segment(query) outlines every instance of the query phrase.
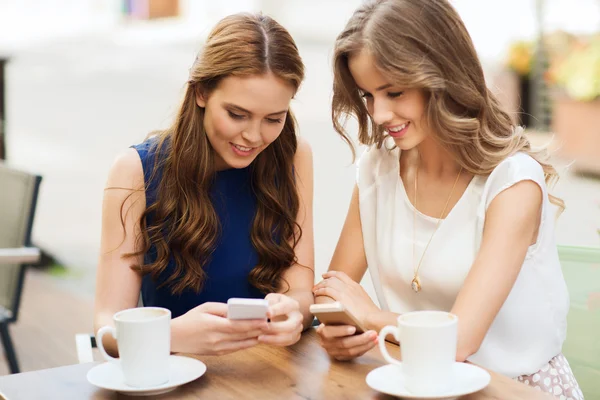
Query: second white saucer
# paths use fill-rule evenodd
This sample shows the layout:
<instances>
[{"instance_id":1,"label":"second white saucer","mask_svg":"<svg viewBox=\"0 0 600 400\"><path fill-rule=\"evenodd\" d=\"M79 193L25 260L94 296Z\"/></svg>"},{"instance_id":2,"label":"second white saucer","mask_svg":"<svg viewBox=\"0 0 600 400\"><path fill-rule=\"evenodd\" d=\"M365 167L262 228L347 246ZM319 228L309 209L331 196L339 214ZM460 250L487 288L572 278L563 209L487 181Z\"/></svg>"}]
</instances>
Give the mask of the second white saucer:
<instances>
[{"instance_id":1,"label":"second white saucer","mask_svg":"<svg viewBox=\"0 0 600 400\"><path fill-rule=\"evenodd\" d=\"M439 400L454 399L481 390L487 386L491 379L489 373L481 368L474 365L456 362L453 366L454 383L454 387L447 392L434 396L430 396L416 395L409 392L404 386L400 376L402 366L388 365L377 368L369 373L366 378L367 385L376 391L395 396L410 399L418 399Z\"/></svg>"}]
</instances>

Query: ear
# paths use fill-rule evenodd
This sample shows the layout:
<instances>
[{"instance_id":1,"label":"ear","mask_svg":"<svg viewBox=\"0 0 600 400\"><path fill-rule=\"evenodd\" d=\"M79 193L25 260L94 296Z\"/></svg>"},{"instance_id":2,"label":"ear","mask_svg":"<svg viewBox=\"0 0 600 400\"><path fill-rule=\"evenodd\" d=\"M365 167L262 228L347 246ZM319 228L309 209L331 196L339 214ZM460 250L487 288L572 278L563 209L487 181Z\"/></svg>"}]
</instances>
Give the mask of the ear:
<instances>
[{"instance_id":1,"label":"ear","mask_svg":"<svg viewBox=\"0 0 600 400\"><path fill-rule=\"evenodd\" d=\"M205 92L200 86L197 86L195 92L196 103L199 107L204 108L206 107L206 103L207 101L206 97Z\"/></svg>"}]
</instances>

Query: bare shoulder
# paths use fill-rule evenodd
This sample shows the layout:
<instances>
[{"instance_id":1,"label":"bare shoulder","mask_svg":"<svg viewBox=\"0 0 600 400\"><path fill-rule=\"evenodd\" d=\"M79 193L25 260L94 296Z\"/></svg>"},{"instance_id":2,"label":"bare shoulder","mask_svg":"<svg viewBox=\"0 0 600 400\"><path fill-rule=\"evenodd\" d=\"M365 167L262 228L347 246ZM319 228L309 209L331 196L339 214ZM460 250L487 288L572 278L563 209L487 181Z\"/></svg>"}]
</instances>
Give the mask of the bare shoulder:
<instances>
[{"instance_id":1,"label":"bare shoulder","mask_svg":"<svg viewBox=\"0 0 600 400\"><path fill-rule=\"evenodd\" d=\"M484 230L492 230L499 234L506 234L507 230L517 228L521 232L523 236L516 234L508 235L513 240L520 240L525 241L529 244L535 244L535 238L530 239L529 235L533 235L538 231L543 208L543 198L542 191L539 185L531 180L522 180L500 192L492 201L486 212L486 222Z\"/></svg>"},{"instance_id":2,"label":"bare shoulder","mask_svg":"<svg viewBox=\"0 0 600 400\"><path fill-rule=\"evenodd\" d=\"M542 207L543 197L543 193L538 183L530 179L526 179L517 182L513 185L500 192L492 202L488 212L488 214L491 210L500 209L509 214L518 214L523 212L528 213L534 213ZM505 205L500 208L499 204ZM491 207L495 205L497 207Z\"/></svg>"},{"instance_id":3,"label":"bare shoulder","mask_svg":"<svg viewBox=\"0 0 600 400\"><path fill-rule=\"evenodd\" d=\"M127 189L139 189L144 187L144 173L140 157L137 151L133 148L129 148L118 156L113 163L111 167L106 185L106 187L117 187Z\"/></svg>"},{"instance_id":4,"label":"bare shoulder","mask_svg":"<svg viewBox=\"0 0 600 400\"><path fill-rule=\"evenodd\" d=\"M312 164L312 149L308 141L302 137L298 137L298 144L295 156L295 163L296 165L300 163L304 164L308 163Z\"/></svg>"},{"instance_id":5,"label":"bare shoulder","mask_svg":"<svg viewBox=\"0 0 600 400\"><path fill-rule=\"evenodd\" d=\"M313 183L313 160L311 147L307 140L300 137L298 139L298 145L296 153L294 157L294 165L296 182L298 185L298 190L302 197L312 199Z\"/></svg>"}]
</instances>

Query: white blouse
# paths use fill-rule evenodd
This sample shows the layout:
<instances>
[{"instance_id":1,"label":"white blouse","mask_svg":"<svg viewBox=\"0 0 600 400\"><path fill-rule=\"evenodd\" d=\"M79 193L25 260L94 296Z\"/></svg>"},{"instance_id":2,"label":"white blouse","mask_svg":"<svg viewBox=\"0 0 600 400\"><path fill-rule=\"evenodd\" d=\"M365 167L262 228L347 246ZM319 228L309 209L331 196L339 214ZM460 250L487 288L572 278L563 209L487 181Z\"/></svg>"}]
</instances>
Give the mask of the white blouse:
<instances>
[{"instance_id":1,"label":"white blouse","mask_svg":"<svg viewBox=\"0 0 600 400\"><path fill-rule=\"evenodd\" d=\"M496 195L520 181L531 180L540 186L544 195L540 227L536 243L529 247L523 266L509 295L492 324L478 352L469 357L469 361L510 377L535 373L552 358L560 353L566 334L566 319L569 306L569 297L559 261L554 235L554 221L555 209L549 202L542 166L523 152L505 159L489 176L475 176L459 201L441 223L422 262L419 273L422 290L417 294L409 288L413 277L413 228L414 208L407 195L399 173L399 150L378 149L373 146L361 157L357 172L361 221L366 258L379 303L383 309L398 313L420 310L451 310L479 249L487 208ZM420 259L438 220L417 211L415 261Z\"/></svg>"}]
</instances>

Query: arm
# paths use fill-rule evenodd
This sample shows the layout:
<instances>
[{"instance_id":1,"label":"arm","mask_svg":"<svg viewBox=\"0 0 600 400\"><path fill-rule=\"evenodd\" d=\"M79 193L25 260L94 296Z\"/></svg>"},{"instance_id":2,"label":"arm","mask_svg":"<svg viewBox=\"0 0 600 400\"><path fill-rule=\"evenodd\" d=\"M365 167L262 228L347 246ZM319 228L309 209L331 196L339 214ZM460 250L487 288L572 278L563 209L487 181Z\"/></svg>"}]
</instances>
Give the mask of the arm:
<instances>
[{"instance_id":1,"label":"arm","mask_svg":"<svg viewBox=\"0 0 600 400\"><path fill-rule=\"evenodd\" d=\"M296 221L302 230L302 235L294 250L298 261L288 268L282 275L282 286L277 293L271 293L266 296L270 304L269 316L273 321L269 333L259 338L261 342L278 345L289 345L298 341L303 330L311 326L313 318L308 308L314 303L314 297L311 290L314 283L314 245L313 222L313 169L312 152L310 146L306 141L299 139L294 164L299 201L299 209Z\"/></svg>"},{"instance_id":2,"label":"arm","mask_svg":"<svg viewBox=\"0 0 600 400\"><path fill-rule=\"evenodd\" d=\"M302 230L302 236L295 249L297 263L291 266L283 275L284 280L289 284L289 290L283 293L299 302L301 312L303 316L303 325L304 329L311 326L313 318L308 308L314 303L314 297L311 290L314 283L314 242L313 219L313 164L312 151L309 144L305 140L299 139L298 146L294 162L296 174L296 182L300 203L297 219L298 224Z\"/></svg>"},{"instance_id":3,"label":"arm","mask_svg":"<svg viewBox=\"0 0 600 400\"><path fill-rule=\"evenodd\" d=\"M356 282L360 282L367 270L367 262L364 247L359 206L359 190L356 184L353 190L348 212L343 228L331 261L328 271L339 271L343 272ZM317 296L318 299L325 296Z\"/></svg>"},{"instance_id":4,"label":"arm","mask_svg":"<svg viewBox=\"0 0 600 400\"><path fill-rule=\"evenodd\" d=\"M355 328L348 326L326 326L322 324L317 330L321 340L321 344L330 355L338 360L349 360L360 356L374 347L377 343L377 331L381 328L376 328L375 324L381 322L383 326L389 324L386 318L392 318L393 314L381 310L376 306L360 284L367 269L367 262L364 247L359 206L359 189L355 186L344 226L334 253L328 272L323 275L324 280L313 287L317 303L339 301L349 308L368 331L355 336ZM370 317L375 315L379 317Z\"/></svg>"},{"instance_id":5,"label":"arm","mask_svg":"<svg viewBox=\"0 0 600 400\"><path fill-rule=\"evenodd\" d=\"M364 247L359 205L359 189L355 186L344 226L333 256L328 272L322 277L327 278L336 278L331 282L333 291L337 288L338 294L333 297L327 296L327 289L316 285L316 303L330 302L338 299L351 308L362 323L367 329L378 331L386 325L393 325L398 314L384 311L376 307L360 285L362 279L367 269L367 262ZM344 301L339 294L339 290L354 289L357 295L349 297L357 298L362 304L373 305L370 307L363 307L350 299ZM342 284L346 285L344 289Z\"/></svg>"},{"instance_id":6,"label":"arm","mask_svg":"<svg viewBox=\"0 0 600 400\"><path fill-rule=\"evenodd\" d=\"M130 149L116 160L110 171L104 194L102 213L102 226L99 265L97 270L94 321L94 331L105 325L113 325L112 317L115 312L137 306L141 285L141 276L129 267L134 264L142 263L142 256L124 259L123 255L137 250L135 237L139 234L139 223L140 217L145 208L144 178L140 157L134 149ZM107 334L103 342L107 351L113 355L117 353L116 341Z\"/></svg>"},{"instance_id":7,"label":"arm","mask_svg":"<svg viewBox=\"0 0 600 400\"><path fill-rule=\"evenodd\" d=\"M464 361L478 350L489 328L509 294L521 269L529 246L535 242L541 218L542 192L539 186L531 181L522 181L496 195L487 209L481 247L478 254L452 309L459 319L457 361Z\"/></svg>"},{"instance_id":8,"label":"arm","mask_svg":"<svg viewBox=\"0 0 600 400\"><path fill-rule=\"evenodd\" d=\"M329 267L328 272L337 271L343 272L355 282L360 283L367 269L367 264L364 247L360 217L359 204L359 191L356 184L353 190L349 208L341 234L337 244ZM315 304L324 303L336 301L335 299L326 295L324 292L319 292L319 287L315 286Z\"/></svg>"}]
</instances>

